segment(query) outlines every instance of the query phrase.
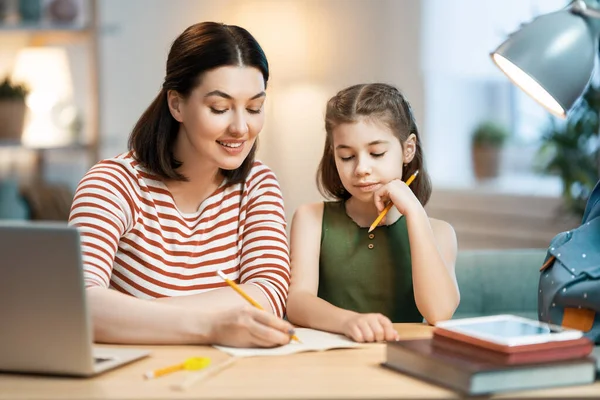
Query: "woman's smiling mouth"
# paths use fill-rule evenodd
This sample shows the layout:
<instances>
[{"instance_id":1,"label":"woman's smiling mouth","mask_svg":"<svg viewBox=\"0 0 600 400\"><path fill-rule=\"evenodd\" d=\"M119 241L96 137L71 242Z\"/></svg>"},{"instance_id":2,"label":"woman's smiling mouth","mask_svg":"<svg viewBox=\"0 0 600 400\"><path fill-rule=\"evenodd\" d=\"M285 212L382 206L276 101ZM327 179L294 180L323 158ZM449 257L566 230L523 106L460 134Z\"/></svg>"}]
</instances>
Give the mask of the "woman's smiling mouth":
<instances>
[{"instance_id":1,"label":"woman's smiling mouth","mask_svg":"<svg viewBox=\"0 0 600 400\"><path fill-rule=\"evenodd\" d=\"M217 140L217 143L227 152L231 154L239 154L243 150L245 141L223 141Z\"/></svg>"}]
</instances>

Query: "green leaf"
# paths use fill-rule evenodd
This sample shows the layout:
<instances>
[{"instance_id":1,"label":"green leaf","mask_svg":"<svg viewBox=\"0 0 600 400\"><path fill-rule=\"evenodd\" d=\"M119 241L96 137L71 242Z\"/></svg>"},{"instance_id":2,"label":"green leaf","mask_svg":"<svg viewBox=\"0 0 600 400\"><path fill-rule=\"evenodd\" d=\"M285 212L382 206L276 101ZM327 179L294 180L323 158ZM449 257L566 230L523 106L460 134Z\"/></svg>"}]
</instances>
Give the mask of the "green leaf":
<instances>
[{"instance_id":1,"label":"green leaf","mask_svg":"<svg viewBox=\"0 0 600 400\"><path fill-rule=\"evenodd\" d=\"M593 188L600 178L600 138L598 130L600 122L600 89L591 83L579 104L569 114L566 122L559 122L552 118L542 135L540 146L537 153L535 163L537 170L545 174L559 175L563 184L563 196L564 208L568 212L582 217L587 200Z\"/></svg>"}]
</instances>

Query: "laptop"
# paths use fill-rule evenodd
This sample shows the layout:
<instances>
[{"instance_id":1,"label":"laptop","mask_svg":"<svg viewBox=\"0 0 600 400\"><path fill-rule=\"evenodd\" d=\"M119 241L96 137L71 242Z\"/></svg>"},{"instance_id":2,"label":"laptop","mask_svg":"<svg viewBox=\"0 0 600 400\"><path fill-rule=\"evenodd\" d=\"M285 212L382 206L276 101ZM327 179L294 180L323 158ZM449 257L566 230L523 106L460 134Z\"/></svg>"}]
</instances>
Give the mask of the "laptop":
<instances>
[{"instance_id":1,"label":"laptop","mask_svg":"<svg viewBox=\"0 0 600 400\"><path fill-rule=\"evenodd\" d=\"M91 376L137 360L149 355L149 351L131 348L94 347L91 321L86 305L86 292L84 286L79 230L63 223L37 222L0 221L0 371L80 376Z\"/></svg>"}]
</instances>

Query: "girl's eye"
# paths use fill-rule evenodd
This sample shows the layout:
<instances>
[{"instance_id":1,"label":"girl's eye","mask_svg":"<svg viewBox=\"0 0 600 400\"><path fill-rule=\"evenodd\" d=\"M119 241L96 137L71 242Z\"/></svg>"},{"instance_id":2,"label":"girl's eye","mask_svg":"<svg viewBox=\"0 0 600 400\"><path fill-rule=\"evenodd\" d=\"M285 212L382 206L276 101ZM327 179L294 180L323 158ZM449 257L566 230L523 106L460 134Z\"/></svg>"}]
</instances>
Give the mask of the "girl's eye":
<instances>
[{"instance_id":1,"label":"girl's eye","mask_svg":"<svg viewBox=\"0 0 600 400\"><path fill-rule=\"evenodd\" d=\"M247 111L251 114L260 114L262 110L262 108L258 108L260 109L247 109Z\"/></svg>"},{"instance_id":2,"label":"girl's eye","mask_svg":"<svg viewBox=\"0 0 600 400\"><path fill-rule=\"evenodd\" d=\"M376 158L377 158L381 157L385 155L385 152L381 152L383 153L371 153L372 156Z\"/></svg>"},{"instance_id":3,"label":"girl's eye","mask_svg":"<svg viewBox=\"0 0 600 400\"><path fill-rule=\"evenodd\" d=\"M353 157L354 156L350 156L346 157L340 157L341 160L345 162L348 161L350 161Z\"/></svg>"},{"instance_id":4,"label":"girl's eye","mask_svg":"<svg viewBox=\"0 0 600 400\"><path fill-rule=\"evenodd\" d=\"M214 107L210 107L211 112L215 114L222 114L226 112L227 111L229 110L226 109L221 109L223 110L212 108Z\"/></svg>"}]
</instances>

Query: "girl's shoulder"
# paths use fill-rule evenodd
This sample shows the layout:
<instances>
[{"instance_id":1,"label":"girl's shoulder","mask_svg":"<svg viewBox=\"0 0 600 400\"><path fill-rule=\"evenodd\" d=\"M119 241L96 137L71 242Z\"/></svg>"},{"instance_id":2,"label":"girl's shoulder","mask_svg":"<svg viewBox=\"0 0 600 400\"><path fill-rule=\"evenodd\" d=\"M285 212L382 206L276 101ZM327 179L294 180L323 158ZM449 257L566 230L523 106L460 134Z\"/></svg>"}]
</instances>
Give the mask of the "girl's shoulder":
<instances>
[{"instance_id":1,"label":"girl's shoulder","mask_svg":"<svg viewBox=\"0 0 600 400\"><path fill-rule=\"evenodd\" d=\"M306 203L299 206L294 213L294 219L298 219L309 220L315 223L321 224L325 215L343 215L345 219L347 217L343 201L319 201L321 202Z\"/></svg>"},{"instance_id":2,"label":"girl's shoulder","mask_svg":"<svg viewBox=\"0 0 600 400\"><path fill-rule=\"evenodd\" d=\"M308 224L317 224L320 226L324 210L324 202L317 202L313 203L306 203L299 206L294 213L292 224L297 223L295 224L302 223L303 225Z\"/></svg>"},{"instance_id":3,"label":"girl's shoulder","mask_svg":"<svg viewBox=\"0 0 600 400\"><path fill-rule=\"evenodd\" d=\"M456 242L456 234L454 229L451 224L443 220L433 218L429 218L431 228L437 240L440 241L440 240L451 243Z\"/></svg>"},{"instance_id":4,"label":"girl's shoulder","mask_svg":"<svg viewBox=\"0 0 600 400\"><path fill-rule=\"evenodd\" d=\"M324 204L323 202L318 202L316 203L306 203L299 206L295 211L292 219L291 230L292 243L295 243L293 238L298 237L321 237L321 229Z\"/></svg>"},{"instance_id":5,"label":"girl's shoulder","mask_svg":"<svg viewBox=\"0 0 600 400\"><path fill-rule=\"evenodd\" d=\"M306 203L299 206L296 210L294 214L299 216L303 218L317 218L320 220L323 214L324 207L326 202L315 202L313 203Z\"/></svg>"},{"instance_id":6,"label":"girl's shoulder","mask_svg":"<svg viewBox=\"0 0 600 400\"><path fill-rule=\"evenodd\" d=\"M436 230L447 230L454 231L454 230L451 224L443 220L438 219L429 217L429 219L432 229Z\"/></svg>"}]
</instances>

